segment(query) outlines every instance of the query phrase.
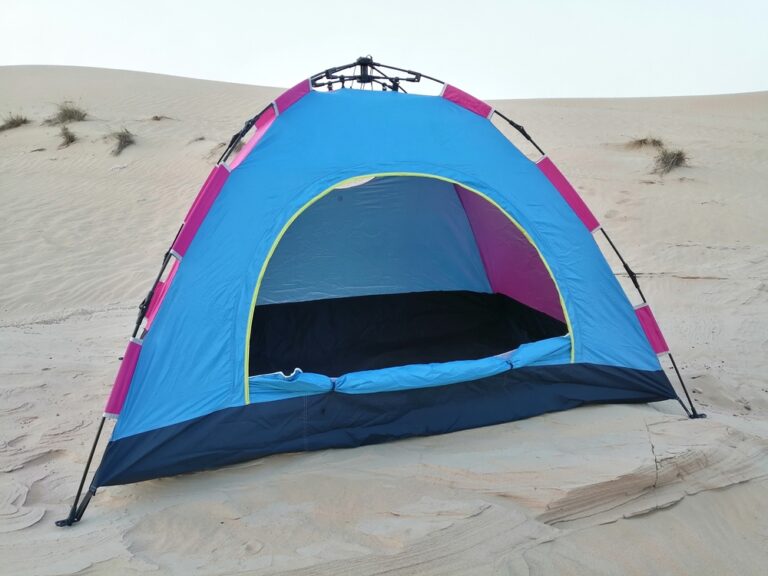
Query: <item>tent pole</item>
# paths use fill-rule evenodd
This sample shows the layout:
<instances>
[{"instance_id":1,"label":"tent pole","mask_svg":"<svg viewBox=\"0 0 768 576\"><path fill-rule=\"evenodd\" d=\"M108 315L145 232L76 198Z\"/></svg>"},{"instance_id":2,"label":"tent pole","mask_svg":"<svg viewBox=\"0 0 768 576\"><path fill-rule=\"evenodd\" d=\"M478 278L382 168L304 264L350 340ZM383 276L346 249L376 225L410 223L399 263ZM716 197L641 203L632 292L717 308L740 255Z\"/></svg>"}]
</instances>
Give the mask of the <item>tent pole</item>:
<instances>
[{"instance_id":1,"label":"tent pole","mask_svg":"<svg viewBox=\"0 0 768 576\"><path fill-rule=\"evenodd\" d=\"M511 119L505 115L494 108L493 113L497 115L503 119L514 128L527 140L533 145L542 156L546 155L545 153L527 132L523 126L515 122Z\"/></svg>"},{"instance_id":2,"label":"tent pole","mask_svg":"<svg viewBox=\"0 0 768 576\"><path fill-rule=\"evenodd\" d=\"M183 228L183 222L177 231L176 235L171 245L164 255L160 270L157 275L148 294L140 304L139 307L139 312L132 335L132 337L136 338L142 323L145 317L157 286L172 256L171 252L172 248L181 232Z\"/></svg>"},{"instance_id":3,"label":"tent pole","mask_svg":"<svg viewBox=\"0 0 768 576\"><path fill-rule=\"evenodd\" d=\"M688 416L693 419L706 417L706 415L697 411L672 354L668 352L669 357L680 384L684 392L691 410L689 410L678 396L678 400ZM647 304L647 301L640 287L639 282L635 273L629 266L610 237L602 226L601 231L619 259L632 282L639 294L643 302Z\"/></svg>"},{"instance_id":4,"label":"tent pole","mask_svg":"<svg viewBox=\"0 0 768 576\"><path fill-rule=\"evenodd\" d=\"M246 121L242 129L231 137L231 139L221 156L216 163L217 165L227 160L239 141L241 140L256 123L259 119L268 109L272 107L272 103L270 103L253 117Z\"/></svg>"},{"instance_id":5,"label":"tent pole","mask_svg":"<svg viewBox=\"0 0 768 576\"><path fill-rule=\"evenodd\" d=\"M107 416L102 416L88 458L70 513L66 519L56 521L56 525L60 527L69 526L80 520L96 490L93 486L89 489L82 501L80 500L87 475L91 465L103 428ZM148 294L139 306L139 314L133 332L133 337L136 337L140 328L158 283L171 258L171 248L164 254L161 268ZM183 224L179 228L170 246L172 247L181 232Z\"/></svg>"},{"instance_id":6,"label":"tent pole","mask_svg":"<svg viewBox=\"0 0 768 576\"><path fill-rule=\"evenodd\" d=\"M630 279L638 292L644 304L647 303L646 299L641 289L635 273L629 266L608 234L602 226L599 228L621 262Z\"/></svg>"},{"instance_id":7,"label":"tent pole","mask_svg":"<svg viewBox=\"0 0 768 576\"><path fill-rule=\"evenodd\" d=\"M668 355L672 364L674 370L677 376L689 404L691 411L688 415L689 417L694 419L699 418L706 418L706 414L698 412L695 406L684 382L684 381L671 352L669 352Z\"/></svg>"},{"instance_id":8,"label":"tent pole","mask_svg":"<svg viewBox=\"0 0 768 576\"><path fill-rule=\"evenodd\" d=\"M73 503L67 518L55 522L56 526L62 527L66 526L70 526L74 523L79 521L86 509L91 498L95 493L95 488L91 487L86 495L80 503L80 499L87 476L106 418L102 416L96 435L94 439L80 483Z\"/></svg>"}]
</instances>

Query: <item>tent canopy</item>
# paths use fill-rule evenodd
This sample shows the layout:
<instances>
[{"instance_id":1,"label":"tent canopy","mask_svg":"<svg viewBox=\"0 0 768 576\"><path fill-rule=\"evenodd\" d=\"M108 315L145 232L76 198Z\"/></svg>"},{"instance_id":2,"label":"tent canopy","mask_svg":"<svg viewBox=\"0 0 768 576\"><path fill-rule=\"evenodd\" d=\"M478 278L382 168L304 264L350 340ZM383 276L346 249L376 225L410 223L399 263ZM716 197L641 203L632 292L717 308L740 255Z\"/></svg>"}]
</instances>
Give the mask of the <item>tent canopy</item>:
<instances>
[{"instance_id":1,"label":"tent canopy","mask_svg":"<svg viewBox=\"0 0 768 576\"><path fill-rule=\"evenodd\" d=\"M400 82L419 80L423 75L389 79L388 91L343 89L326 92L311 89L346 84L340 67L297 84L245 125L199 192L145 302L105 411L119 418L90 489L220 466L279 452L349 446L488 425L593 402L646 402L677 398L656 356L667 347L647 305L635 310L612 273L592 234L600 225L548 156L531 162L491 123L492 107L447 84L439 97L398 92ZM364 63L357 81L382 84ZM228 154L244 135L247 143L235 157Z\"/></svg>"}]
</instances>

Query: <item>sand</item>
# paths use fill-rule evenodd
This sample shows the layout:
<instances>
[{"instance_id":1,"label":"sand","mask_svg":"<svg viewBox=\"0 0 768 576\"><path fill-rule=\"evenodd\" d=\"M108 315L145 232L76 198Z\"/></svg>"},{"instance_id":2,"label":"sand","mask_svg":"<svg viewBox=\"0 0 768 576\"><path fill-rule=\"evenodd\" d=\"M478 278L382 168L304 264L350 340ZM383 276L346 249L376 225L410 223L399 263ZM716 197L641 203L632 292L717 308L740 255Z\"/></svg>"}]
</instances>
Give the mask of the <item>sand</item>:
<instances>
[{"instance_id":1,"label":"sand","mask_svg":"<svg viewBox=\"0 0 768 576\"><path fill-rule=\"evenodd\" d=\"M0 67L0 113L24 113L32 123L0 134L0 471L0 574L274 574L762 574L768 563L768 387L766 376L768 292L768 93L657 99L505 101L494 104L526 127L576 185L635 268L706 420L688 421L675 403L588 407L492 427L362 448L276 456L222 470L100 490L81 525L63 531L52 524L66 515L135 313L191 200L231 133L280 91L273 89L110 70L56 67ZM652 135L690 154L690 165L662 177L653 174L653 150L626 148L627 140ZM58 128L40 125L65 98L87 109L89 119L69 125L79 141L59 150ZM136 144L114 157L109 133L125 127L136 135Z\"/></svg>"}]
</instances>

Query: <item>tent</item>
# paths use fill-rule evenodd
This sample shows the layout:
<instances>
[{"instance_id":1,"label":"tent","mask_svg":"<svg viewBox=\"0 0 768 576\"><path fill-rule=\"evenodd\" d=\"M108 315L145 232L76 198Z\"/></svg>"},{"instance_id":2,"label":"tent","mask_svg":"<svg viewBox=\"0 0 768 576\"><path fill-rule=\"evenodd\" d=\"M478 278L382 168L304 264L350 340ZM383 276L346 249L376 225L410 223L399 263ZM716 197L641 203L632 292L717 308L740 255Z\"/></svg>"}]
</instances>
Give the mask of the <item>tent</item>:
<instances>
[{"instance_id":1,"label":"tent","mask_svg":"<svg viewBox=\"0 0 768 576\"><path fill-rule=\"evenodd\" d=\"M606 232L548 156L531 161L493 124L494 119L509 122L541 153L525 130L484 102L446 83L436 96L407 94L402 84L434 78L361 58L353 64L327 70L286 91L239 130L201 189L163 261L162 269L144 302L105 411L118 420L87 494L77 505L86 475L64 526L78 521L97 488L223 466L275 453L354 446L496 424L586 404L679 400L656 355L669 352L645 299L634 308L602 254L594 235ZM639 289L636 277L625 262L626 271Z\"/></svg>"}]
</instances>

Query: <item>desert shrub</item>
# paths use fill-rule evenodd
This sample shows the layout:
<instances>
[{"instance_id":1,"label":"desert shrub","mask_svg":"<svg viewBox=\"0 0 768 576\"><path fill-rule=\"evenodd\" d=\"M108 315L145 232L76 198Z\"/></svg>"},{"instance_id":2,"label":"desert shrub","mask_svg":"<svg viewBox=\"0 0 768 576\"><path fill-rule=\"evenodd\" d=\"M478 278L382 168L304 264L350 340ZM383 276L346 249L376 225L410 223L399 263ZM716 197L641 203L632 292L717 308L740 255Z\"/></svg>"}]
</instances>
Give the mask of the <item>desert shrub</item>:
<instances>
[{"instance_id":1,"label":"desert shrub","mask_svg":"<svg viewBox=\"0 0 768 576\"><path fill-rule=\"evenodd\" d=\"M59 148L65 148L77 141L77 137L66 125L62 125L60 131L60 137L62 141Z\"/></svg>"},{"instance_id":2,"label":"desert shrub","mask_svg":"<svg viewBox=\"0 0 768 576\"><path fill-rule=\"evenodd\" d=\"M684 151L679 149L673 150L662 148L655 158L655 166L654 173L662 175L666 174L679 167L687 166L688 156Z\"/></svg>"},{"instance_id":3,"label":"desert shrub","mask_svg":"<svg viewBox=\"0 0 768 576\"><path fill-rule=\"evenodd\" d=\"M57 112L52 116L43 121L45 125L62 125L72 122L76 122L85 120L88 114L80 107L69 101L64 102L59 104L57 108Z\"/></svg>"},{"instance_id":4,"label":"desert shrub","mask_svg":"<svg viewBox=\"0 0 768 576\"><path fill-rule=\"evenodd\" d=\"M20 114L8 114L4 119L2 124L0 124L0 132L16 128L29 123L30 122L28 118Z\"/></svg>"},{"instance_id":5,"label":"desert shrub","mask_svg":"<svg viewBox=\"0 0 768 576\"><path fill-rule=\"evenodd\" d=\"M637 149L649 147L660 149L664 147L663 141L661 139L649 137L630 140L626 145L628 148Z\"/></svg>"},{"instance_id":6,"label":"desert shrub","mask_svg":"<svg viewBox=\"0 0 768 576\"><path fill-rule=\"evenodd\" d=\"M111 152L113 156L117 156L121 154L124 149L135 144L135 137L130 131L124 128L118 132L114 132L109 136L115 140L115 146Z\"/></svg>"}]
</instances>

